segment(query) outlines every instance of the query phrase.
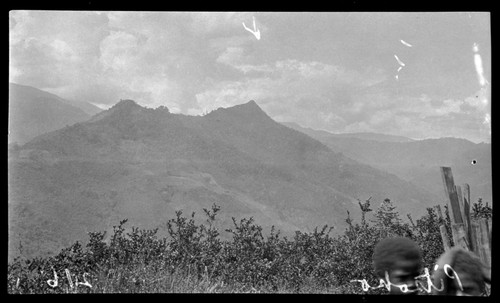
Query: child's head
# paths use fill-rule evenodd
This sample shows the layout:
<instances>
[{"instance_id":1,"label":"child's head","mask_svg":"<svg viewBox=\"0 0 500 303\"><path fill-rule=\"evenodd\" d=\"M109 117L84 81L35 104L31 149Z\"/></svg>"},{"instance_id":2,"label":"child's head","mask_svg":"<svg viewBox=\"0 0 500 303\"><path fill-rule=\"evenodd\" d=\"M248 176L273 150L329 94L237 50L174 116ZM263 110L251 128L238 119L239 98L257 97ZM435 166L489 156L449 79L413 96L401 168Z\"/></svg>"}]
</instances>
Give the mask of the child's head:
<instances>
[{"instance_id":1,"label":"child's head","mask_svg":"<svg viewBox=\"0 0 500 303\"><path fill-rule=\"evenodd\" d=\"M419 276L420 269L422 265L422 260L421 251L418 245L413 241L407 238L397 237L395 238L388 238L379 242L374 249L373 260L374 267L377 277L384 279L387 271L391 284L401 285L406 284L410 291L406 294L416 294L417 287L415 277ZM403 293L400 288L392 285L390 291L393 294L399 294Z\"/></svg>"},{"instance_id":2,"label":"child's head","mask_svg":"<svg viewBox=\"0 0 500 303\"><path fill-rule=\"evenodd\" d=\"M434 291L435 294L446 295L462 295L479 296L485 291L485 281L488 280L484 266L476 256L469 252L458 248L454 248L441 256L437 263L438 267L437 271L433 274L433 284L438 288L444 287L443 291ZM445 269L445 265L449 265L449 268Z\"/></svg>"}]
</instances>

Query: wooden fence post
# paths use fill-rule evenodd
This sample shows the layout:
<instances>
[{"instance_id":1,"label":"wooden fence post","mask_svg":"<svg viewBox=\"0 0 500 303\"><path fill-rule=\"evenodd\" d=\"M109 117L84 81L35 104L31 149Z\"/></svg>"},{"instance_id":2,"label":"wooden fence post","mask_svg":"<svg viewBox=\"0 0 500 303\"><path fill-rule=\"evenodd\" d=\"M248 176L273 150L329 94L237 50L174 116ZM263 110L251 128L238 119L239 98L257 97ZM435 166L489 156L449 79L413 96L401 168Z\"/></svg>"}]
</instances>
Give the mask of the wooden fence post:
<instances>
[{"instance_id":1,"label":"wooden fence post","mask_svg":"<svg viewBox=\"0 0 500 303\"><path fill-rule=\"evenodd\" d=\"M489 234L488 232L490 243L490 247L492 244L492 220L490 217L489 219L487 219L488 228Z\"/></svg>"},{"instance_id":2,"label":"wooden fence post","mask_svg":"<svg viewBox=\"0 0 500 303\"><path fill-rule=\"evenodd\" d=\"M471 247L473 252L482 260L480 253L480 249L481 243L479 238L478 235L480 235L480 228L478 223L476 222L471 222Z\"/></svg>"},{"instance_id":3,"label":"wooden fence post","mask_svg":"<svg viewBox=\"0 0 500 303\"><path fill-rule=\"evenodd\" d=\"M470 188L469 184L466 183L462 185L463 208L464 218L464 222L466 225L466 230L471 244L472 242L472 230L470 224L471 224L470 217Z\"/></svg>"},{"instance_id":4,"label":"wooden fence post","mask_svg":"<svg viewBox=\"0 0 500 303\"><path fill-rule=\"evenodd\" d=\"M445 193L446 197L449 199L451 208L452 210L452 214L451 218L454 223L462 224L463 222L461 214L459 201L456 188L454 184L452 172L450 167L441 167L441 173L443 181Z\"/></svg>"},{"instance_id":5,"label":"wooden fence post","mask_svg":"<svg viewBox=\"0 0 500 303\"><path fill-rule=\"evenodd\" d=\"M440 225L440 232L443 244L443 245L445 252L451 249L451 247L449 239L447 233L446 228L444 225Z\"/></svg>"},{"instance_id":6,"label":"wooden fence post","mask_svg":"<svg viewBox=\"0 0 500 303\"><path fill-rule=\"evenodd\" d=\"M479 231L478 238L480 241L479 254L484 264L491 268L491 239L490 239L488 227L487 220L483 218L478 221L479 225Z\"/></svg>"},{"instance_id":7,"label":"wooden fence post","mask_svg":"<svg viewBox=\"0 0 500 303\"><path fill-rule=\"evenodd\" d=\"M445 218L443 217L440 205L437 205L435 206L434 207L439 219L442 220Z\"/></svg>"},{"instance_id":8,"label":"wooden fence post","mask_svg":"<svg viewBox=\"0 0 500 303\"><path fill-rule=\"evenodd\" d=\"M455 246L457 246L465 250L469 251L470 250L470 246L465 230L464 225L463 223L459 223L457 224L452 224L452 229L453 239Z\"/></svg>"},{"instance_id":9,"label":"wooden fence post","mask_svg":"<svg viewBox=\"0 0 500 303\"><path fill-rule=\"evenodd\" d=\"M461 186L455 186L454 183L451 168L447 167L441 167L442 178L446 195L450 203L452 214L451 216L452 222L451 226L454 246L459 247L465 250L470 250L476 254L487 268L491 270L491 219L480 219L476 221L471 221L470 216L470 208L471 204L470 197L470 188L468 184L464 184ZM445 251L450 249L449 240L447 236L445 226L441 224L440 231ZM439 208L436 209L440 212Z\"/></svg>"},{"instance_id":10,"label":"wooden fence post","mask_svg":"<svg viewBox=\"0 0 500 303\"><path fill-rule=\"evenodd\" d=\"M462 194L462 188L459 186L455 186L457 194L457 196L459 204L459 209L464 225L466 220L465 221L464 206L464 200Z\"/></svg>"}]
</instances>

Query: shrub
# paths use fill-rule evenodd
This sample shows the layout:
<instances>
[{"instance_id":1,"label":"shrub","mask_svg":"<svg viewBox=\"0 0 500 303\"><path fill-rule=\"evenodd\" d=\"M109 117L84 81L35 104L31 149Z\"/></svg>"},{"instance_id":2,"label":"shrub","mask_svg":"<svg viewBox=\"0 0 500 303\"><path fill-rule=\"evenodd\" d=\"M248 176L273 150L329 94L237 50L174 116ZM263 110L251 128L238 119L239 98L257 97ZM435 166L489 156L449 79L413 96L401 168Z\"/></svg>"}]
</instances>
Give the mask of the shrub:
<instances>
[{"instance_id":1,"label":"shrub","mask_svg":"<svg viewBox=\"0 0 500 303\"><path fill-rule=\"evenodd\" d=\"M483 205L482 198L479 198L477 203L476 201L472 206L472 212L471 217L473 220L477 220L482 218L487 219L491 219L492 217L492 209L488 204L486 201L486 205Z\"/></svg>"},{"instance_id":2,"label":"shrub","mask_svg":"<svg viewBox=\"0 0 500 303\"><path fill-rule=\"evenodd\" d=\"M347 213L347 228L342 235L331 237L332 228L326 225L311 232L296 232L290 240L273 227L268 235L263 234L262 227L255 224L253 218L233 219L233 227L225 230L232 236L229 240L222 240L215 224L220 207L214 204L211 209L203 209L207 221L203 224L195 224L195 212L186 218L180 210L167 222L168 238L157 238L158 229L146 230L133 227L127 232L125 226L128 220L123 220L115 227L109 241L105 241L105 232L91 232L85 248L78 241L55 256L28 260L16 259L8 265L8 293L127 292L173 292L177 291L224 292L309 292L364 293L359 284L350 280L366 279L370 285L378 285L372 266L373 249L378 241L386 236L395 235L410 237L422 247L425 266L430 268L443 251L439 228L442 223L449 228L449 218L440 220L432 208L427 209L427 214L415 221L409 216L411 224L404 223L390 200L386 199L376 211L370 225L366 219L366 213L371 212L369 199L359 205L362 211L361 222L354 222ZM58 287L51 287L47 281L55 279L54 271L58 278ZM76 281L82 282L84 278L93 287L77 286ZM385 289L371 290L369 294L384 293Z\"/></svg>"}]
</instances>

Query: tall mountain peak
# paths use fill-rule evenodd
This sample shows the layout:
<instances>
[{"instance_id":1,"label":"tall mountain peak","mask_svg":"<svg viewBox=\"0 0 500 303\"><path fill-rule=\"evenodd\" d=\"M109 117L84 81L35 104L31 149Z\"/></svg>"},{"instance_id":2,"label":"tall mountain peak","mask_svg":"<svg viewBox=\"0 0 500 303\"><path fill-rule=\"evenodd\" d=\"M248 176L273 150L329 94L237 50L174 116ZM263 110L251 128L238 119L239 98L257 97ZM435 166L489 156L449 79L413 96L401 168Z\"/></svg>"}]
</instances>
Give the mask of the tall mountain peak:
<instances>
[{"instance_id":1,"label":"tall mountain peak","mask_svg":"<svg viewBox=\"0 0 500 303\"><path fill-rule=\"evenodd\" d=\"M266 119L272 120L261 108L254 100L251 100L246 103L241 104L226 108L221 108L209 114L208 116L217 117L225 116L227 117L231 117L239 119L250 120L261 120Z\"/></svg>"},{"instance_id":2,"label":"tall mountain peak","mask_svg":"<svg viewBox=\"0 0 500 303\"><path fill-rule=\"evenodd\" d=\"M264 112L254 100L251 100L246 103L234 106L233 108L243 110L249 111L253 111Z\"/></svg>"},{"instance_id":3,"label":"tall mountain peak","mask_svg":"<svg viewBox=\"0 0 500 303\"><path fill-rule=\"evenodd\" d=\"M258 104L253 100L251 100L247 102L246 105L257 106L258 108Z\"/></svg>"},{"instance_id":4,"label":"tall mountain peak","mask_svg":"<svg viewBox=\"0 0 500 303\"><path fill-rule=\"evenodd\" d=\"M141 106L134 101L129 99L124 99L126 100L121 100L112 107L111 109L117 109L124 110L138 108L142 108Z\"/></svg>"},{"instance_id":5,"label":"tall mountain peak","mask_svg":"<svg viewBox=\"0 0 500 303\"><path fill-rule=\"evenodd\" d=\"M124 99L126 100L121 100L108 109L101 112L92 117L88 122L94 122L99 121L105 119L123 119L122 116L128 116L133 113L141 112L144 108L138 104L134 101L129 99Z\"/></svg>"}]
</instances>

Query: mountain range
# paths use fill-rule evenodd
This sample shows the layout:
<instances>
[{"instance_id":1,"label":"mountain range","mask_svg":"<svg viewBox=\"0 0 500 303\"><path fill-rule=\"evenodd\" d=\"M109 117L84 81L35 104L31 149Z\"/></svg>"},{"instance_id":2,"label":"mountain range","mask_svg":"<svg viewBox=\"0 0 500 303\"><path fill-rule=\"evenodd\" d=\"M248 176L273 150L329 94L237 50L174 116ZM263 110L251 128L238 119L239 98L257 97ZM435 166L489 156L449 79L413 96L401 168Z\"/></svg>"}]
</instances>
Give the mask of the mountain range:
<instances>
[{"instance_id":1,"label":"mountain range","mask_svg":"<svg viewBox=\"0 0 500 303\"><path fill-rule=\"evenodd\" d=\"M131 226L150 228L161 226L160 233L165 231L165 222L175 216L175 211L182 210L186 216L196 211L198 220L202 220L203 208L210 208L214 203L222 207L218 223L222 230L232 225L231 216L237 219L253 217L257 223L267 229L274 225L285 234L291 235L297 230L308 231L326 224L334 227L334 232L344 232L348 210L353 217L359 217L358 201L370 198L375 209L385 198L390 198L403 216L408 212L417 217L425 213L425 208L441 202L440 197L427 190L397 176L351 158L310 136L273 121L254 101L228 108L221 108L203 116L191 116L170 113L166 106L154 109L142 107L132 100L122 100L109 109L98 113L86 120L40 135L20 146L9 149L8 209L9 213L9 258L21 254L25 256L43 256L51 254L77 240L85 240L88 231L110 231L121 219L128 218Z\"/></svg>"},{"instance_id":2,"label":"mountain range","mask_svg":"<svg viewBox=\"0 0 500 303\"><path fill-rule=\"evenodd\" d=\"M293 122L280 122L284 125L309 135L314 134L314 136L321 138L323 137L346 138L352 138L364 140L368 140L382 142L412 142L416 140L402 136L391 135L376 133L367 132L345 133L334 133L323 130L318 130L310 128L303 127L297 123Z\"/></svg>"},{"instance_id":3,"label":"mountain range","mask_svg":"<svg viewBox=\"0 0 500 303\"><path fill-rule=\"evenodd\" d=\"M97 107L87 102L70 101L55 95L33 87L13 83L9 83L9 128L8 143L12 143L23 144L41 134L59 129L67 125L71 125L75 123L87 120L93 115L101 111Z\"/></svg>"},{"instance_id":4,"label":"mountain range","mask_svg":"<svg viewBox=\"0 0 500 303\"><path fill-rule=\"evenodd\" d=\"M429 191L435 195L445 198L439 167L448 166L452 168L455 183L459 185L466 183L470 185L471 191L471 200L474 202L481 198L485 201L492 202L492 161L491 144L483 143L474 143L464 139L448 138L417 140L397 136L377 134L336 134L320 130L302 127L295 123L282 123L290 128L300 131L320 141L335 151L355 160L394 174L403 179Z\"/></svg>"}]
</instances>

